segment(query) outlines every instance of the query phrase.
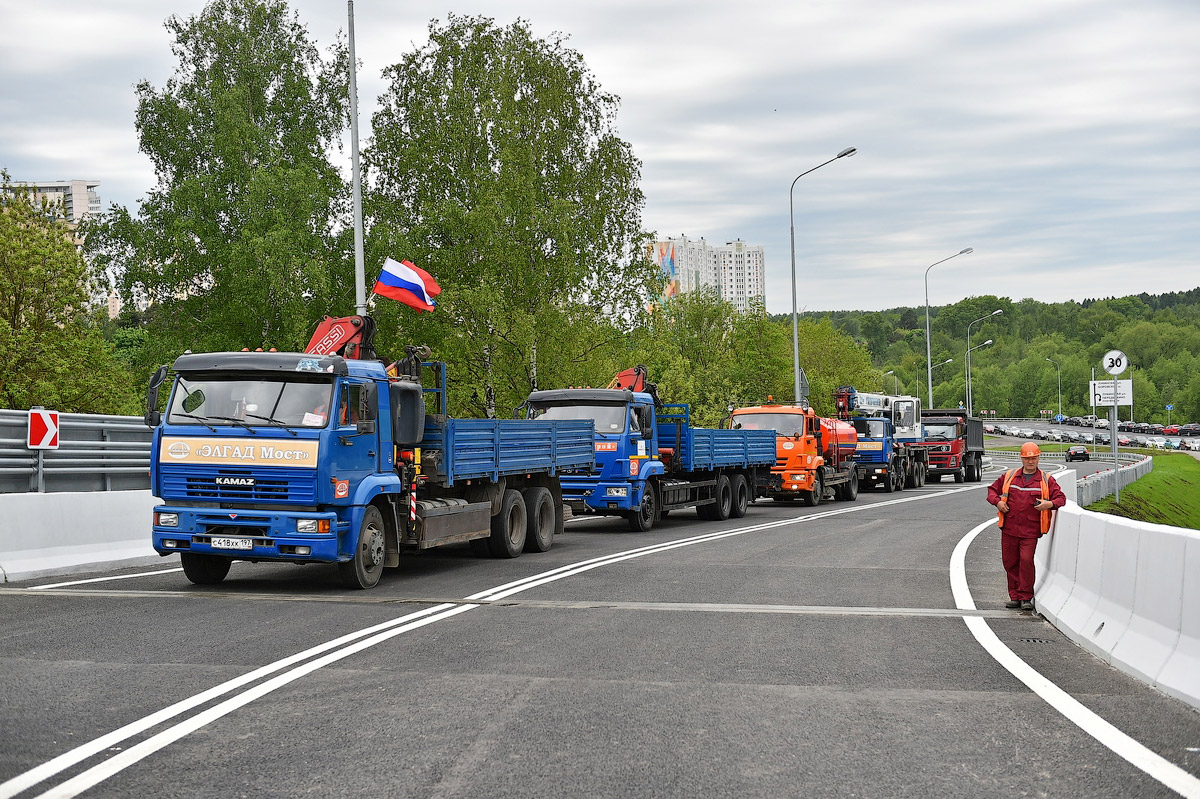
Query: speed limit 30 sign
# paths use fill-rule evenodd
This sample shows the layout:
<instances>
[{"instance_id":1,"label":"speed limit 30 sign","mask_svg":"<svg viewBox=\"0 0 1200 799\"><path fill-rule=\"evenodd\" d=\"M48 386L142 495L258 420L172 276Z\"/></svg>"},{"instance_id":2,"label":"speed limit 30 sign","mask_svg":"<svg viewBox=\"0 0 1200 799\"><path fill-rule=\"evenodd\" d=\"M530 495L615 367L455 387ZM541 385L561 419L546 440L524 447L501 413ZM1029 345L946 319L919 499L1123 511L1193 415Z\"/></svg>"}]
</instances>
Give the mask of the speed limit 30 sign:
<instances>
[{"instance_id":1,"label":"speed limit 30 sign","mask_svg":"<svg viewBox=\"0 0 1200 799\"><path fill-rule=\"evenodd\" d=\"M1116 376L1122 374L1126 369L1128 365L1128 358L1121 350L1112 350L1105 354L1102 361L1102 366L1105 372L1111 375Z\"/></svg>"}]
</instances>

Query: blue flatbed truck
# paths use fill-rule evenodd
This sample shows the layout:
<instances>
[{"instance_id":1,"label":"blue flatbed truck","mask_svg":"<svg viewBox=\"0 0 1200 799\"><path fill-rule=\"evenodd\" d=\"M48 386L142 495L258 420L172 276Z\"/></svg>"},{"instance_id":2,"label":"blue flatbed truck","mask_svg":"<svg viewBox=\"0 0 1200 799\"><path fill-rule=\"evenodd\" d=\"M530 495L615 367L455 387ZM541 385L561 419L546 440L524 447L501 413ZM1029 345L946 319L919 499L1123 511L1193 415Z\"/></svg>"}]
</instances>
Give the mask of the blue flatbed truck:
<instances>
[{"instance_id":1,"label":"blue flatbed truck","mask_svg":"<svg viewBox=\"0 0 1200 799\"><path fill-rule=\"evenodd\" d=\"M563 493L573 512L623 516L633 531L647 531L665 514L673 510L695 507L701 518L712 520L742 517L753 498L766 495L776 455L776 433L772 430L715 429L692 427L687 404L659 404L653 392L616 389L562 389L531 392L525 403L529 413L542 420L585 420L595 423L595 465L560 475Z\"/></svg>"},{"instance_id":2,"label":"blue flatbed truck","mask_svg":"<svg viewBox=\"0 0 1200 799\"><path fill-rule=\"evenodd\" d=\"M399 566L401 551L465 542L496 557L516 557L523 551L546 551L562 528L565 512L559 476L563 470L590 469L594 463L592 423L585 421L458 419L447 416L444 364L432 364L438 380L431 389L422 384L419 358L413 375L390 375L382 362L324 354L244 351L181 355L172 366L175 378L165 413L157 411L158 393L169 373L165 365L151 378L146 422L155 428L151 454L151 490L163 503L153 509L152 545L161 555L180 554L186 576L196 584L216 584L226 577L232 560L337 564L343 583L355 589L377 585L384 568ZM425 397L432 390L439 403L427 415Z\"/></svg>"}]
</instances>

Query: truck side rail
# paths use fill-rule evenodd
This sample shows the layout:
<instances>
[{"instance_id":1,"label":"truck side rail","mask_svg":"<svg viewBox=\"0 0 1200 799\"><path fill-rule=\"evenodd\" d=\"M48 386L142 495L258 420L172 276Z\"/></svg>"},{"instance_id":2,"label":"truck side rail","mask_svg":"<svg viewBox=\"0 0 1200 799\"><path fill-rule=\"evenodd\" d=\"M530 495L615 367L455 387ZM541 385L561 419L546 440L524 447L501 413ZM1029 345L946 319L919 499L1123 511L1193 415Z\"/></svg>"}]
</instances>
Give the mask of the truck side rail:
<instances>
[{"instance_id":1,"label":"truck side rail","mask_svg":"<svg viewBox=\"0 0 1200 799\"><path fill-rule=\"evenodd\" d=\"M594 465L594 424L589 420L556 421L532 420L445 419L429 416L426 421L422 451L422 469L433 479L451 486L458 480L486 478L497 481L503 476L521 474L556 474L561 471L588 468Z\"/></svg>"}]
</instances>

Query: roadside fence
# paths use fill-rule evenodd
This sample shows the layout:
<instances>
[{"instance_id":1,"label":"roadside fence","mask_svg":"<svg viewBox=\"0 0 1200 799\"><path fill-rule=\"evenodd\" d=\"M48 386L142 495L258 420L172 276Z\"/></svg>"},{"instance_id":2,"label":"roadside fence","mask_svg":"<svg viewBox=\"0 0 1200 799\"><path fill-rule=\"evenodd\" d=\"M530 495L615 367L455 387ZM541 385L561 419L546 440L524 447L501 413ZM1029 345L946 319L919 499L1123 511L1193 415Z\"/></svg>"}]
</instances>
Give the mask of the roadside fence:
<instances>
[{"instance_id":1,"label":"roadside fence","mask_svg":"<svg viewBox=\"0 0 1200 799\"><path fill-rule=\"evenodd\" d=\"M140 490L149 488L149 457L153 432L140 417L64 413L60 414L59 448L54 450L32 450L27 448L28 411L0 409L0 493L41 492L74 492Z\"/></svg>"},{"instance_id":2,"label":"roadside fence","mask_svg":"<svg viewBox=\"0 0 1200 799\"><path fill-rule=\"evenodd\" d=\"M1118 478L1122 489L1149 473L1153 470L1153 458L1147 455L1128 453L1120 453L1117 457L1117 463L1122 464L1118 470L1109 469L1075 479L1075 500L1078 505L1085 507L1115 493ZM1043 451L1042 462L1063 460L1063 454ZM1009 460L1010 453L996 453L992 457L998 460ZM1019 460L1014 452L1010 454L1014 466L1019 465Z\"/></svg>"}]
</instances>

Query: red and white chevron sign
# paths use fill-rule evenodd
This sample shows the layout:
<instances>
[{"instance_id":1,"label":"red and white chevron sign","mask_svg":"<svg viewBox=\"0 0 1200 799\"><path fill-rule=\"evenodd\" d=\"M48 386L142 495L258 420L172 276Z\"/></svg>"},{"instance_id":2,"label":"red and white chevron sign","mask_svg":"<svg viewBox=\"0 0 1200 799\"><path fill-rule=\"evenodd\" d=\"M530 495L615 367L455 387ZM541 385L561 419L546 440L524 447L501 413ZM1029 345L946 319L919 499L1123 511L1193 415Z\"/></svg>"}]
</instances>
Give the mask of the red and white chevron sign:
<instances>
[{"instance_id":1,"label":"red and white chevron sign","mask_svg":"<svg viewBox=\"0 0 1200 799\"><path fill-rule=\"evenodd\" d=\"M34 450L59 449L59 411L34 408L28 411L28 424L27 447Z\"/></svg>"}]
</instances>

